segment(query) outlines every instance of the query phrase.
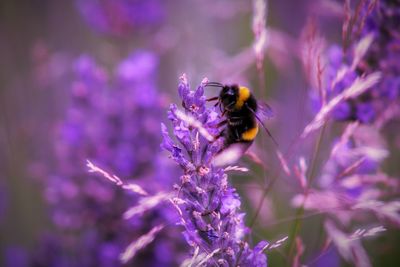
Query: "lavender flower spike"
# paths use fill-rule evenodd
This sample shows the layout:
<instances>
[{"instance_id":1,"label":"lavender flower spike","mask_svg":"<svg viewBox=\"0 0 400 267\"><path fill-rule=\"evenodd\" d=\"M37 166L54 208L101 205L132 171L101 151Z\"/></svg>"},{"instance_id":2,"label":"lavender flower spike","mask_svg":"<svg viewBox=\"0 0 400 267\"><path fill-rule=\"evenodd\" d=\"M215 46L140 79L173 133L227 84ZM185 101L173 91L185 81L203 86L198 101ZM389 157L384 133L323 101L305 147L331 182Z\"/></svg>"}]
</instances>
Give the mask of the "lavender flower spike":
<instances>
[{"instance_id":1,"label":"lavender flower spike","mask_svg":"<svg viewBox=\"0 0 400 267\"><path fill-rule=\"evenodd\" d=\"M183 174L180 179L180 183L175 185L176 195L171 201L178 211L180 218L180 223L184 228L184 235L188 244L192 247L193 258L187 262L198 262L195 258L202 254L201 266L266 266L268 261L264 252L267 242L261 241L253 250L244 239L245 234L250 231L245 226L243 220L245 214L240 212L241 201L235 189L230 186L224 169L211 165L212 159L222 146L222 139L212 142L208 140L209 135L216 136L218 132L217 125L221 118L214 107L205 107L206 99L204 95L204 85L207 80L203 80L201 84L195 91L191 91L185 75L182 75L179 90L183 108L178 109L177 105L171 104L168 116L174 127L173 134L178 142L173 141L169 134L166 126L162 124L163 143L161 147L171 153L171 157L183 168ZM181 116L184 110L187 116Z\"/></svg>"}]
</instances>

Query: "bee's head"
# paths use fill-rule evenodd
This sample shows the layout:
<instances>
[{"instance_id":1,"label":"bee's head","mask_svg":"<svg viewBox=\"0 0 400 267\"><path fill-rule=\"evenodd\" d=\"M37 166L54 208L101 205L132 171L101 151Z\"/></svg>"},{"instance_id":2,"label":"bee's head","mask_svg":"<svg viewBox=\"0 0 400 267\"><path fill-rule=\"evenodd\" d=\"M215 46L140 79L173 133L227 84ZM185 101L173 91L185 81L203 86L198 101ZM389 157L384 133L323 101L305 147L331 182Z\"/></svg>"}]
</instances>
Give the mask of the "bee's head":
<instances>
[{"instance_id":1,"label":"bee's head","mask_svg":"<svg viewBox=\"0 0 400 267\"><path fill-rule=\"evenodd\" d=\"M239 90L237 85L225 85L222 89L219 96L220 101L222 104L224 108L224 110L230 111L234 109L235 104L237 100L238 90Z\"/></svg>"}]
</instances>

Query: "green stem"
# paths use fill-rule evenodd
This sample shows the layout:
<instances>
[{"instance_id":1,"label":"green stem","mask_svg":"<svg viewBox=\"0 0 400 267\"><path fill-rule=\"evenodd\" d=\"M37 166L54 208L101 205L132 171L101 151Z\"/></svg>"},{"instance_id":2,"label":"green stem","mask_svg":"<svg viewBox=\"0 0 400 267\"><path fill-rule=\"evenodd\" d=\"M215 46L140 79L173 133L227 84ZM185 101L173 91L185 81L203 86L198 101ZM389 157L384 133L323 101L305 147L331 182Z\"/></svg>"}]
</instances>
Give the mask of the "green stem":
<instances>
[{"instance_id":1,"label":"green stem","mask_svg":"<svg viewBox=\"0 0 400 267\"><path fill-rule=\"evenodd\" d=\"M295 220L293 227L289 235L289 259L292 261L295 250L295 240L302 226L302 218L304 214L305 208L304 210L304 205L309 193L308 188L305 193L304 198L302 205L298 208L296 213ZM308 182L309 187L312 183L314 179L316 168L316 160L319 156L320 150L321 145L326 126L326 122L322 128L319 134L318 139L313 152L313 156L311 161L311 165L308 171L307 177L309 177Z\"/></svg>"}]
</instances>

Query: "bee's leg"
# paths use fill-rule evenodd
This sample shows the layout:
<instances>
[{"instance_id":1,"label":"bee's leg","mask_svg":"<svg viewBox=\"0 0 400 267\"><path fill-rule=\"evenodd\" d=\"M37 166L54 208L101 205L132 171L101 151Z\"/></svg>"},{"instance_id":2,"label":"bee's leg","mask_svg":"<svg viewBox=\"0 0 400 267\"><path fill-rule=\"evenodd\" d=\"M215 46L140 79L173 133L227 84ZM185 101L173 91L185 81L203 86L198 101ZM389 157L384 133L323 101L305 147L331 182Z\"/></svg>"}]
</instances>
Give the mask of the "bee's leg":
<instances>
[{"instance_id":1,"label":"bee's leg","mask_svg":"<svg viewBox=\"0 0 400 267\"><path fill-rule=\"evenodd\" d=\"M228 123L228 120L224 120L222 121L217 124L217 128L221 127L222 126L223 126Z\"/></svg>"},{"instance_id":2,"label":"bee's leg","mask_svg":"<svg viewBox=\"0 0 400 267\"><path fill-rule=\"evenodd\" d=\"M220 128L222 126L226 125L228 122L228 120L224 120L220 122L216 125L214 126L210 126L208 127L215 128Z\"/></svg>"},{"instance_id":3,"label":"bee's leg","mask_svg":"<svg viewBox=\"0 0 400 267\"><path fill-rule=\"evenodd\" d=\"M212 143L216 141L220 138L224 136L225 136L226 130L226 128L224 128L224 129L220 131L218 135L214 136L214 141L213 139ZM216 128L220 128L220 127L225 125L229 122L228 121L227 119L224 120L219 122L216 126Z\"/></svg>"},{"instance_id":4,"label":"bee's leg","mask_svg":"<svg viewBox=\"0 0 400 267\"><path fill-rule=\"evenodd\" d=\"M242 140L241 139L241 135L239 133L237 128L236 127L234 131L237 142L238 141Z\"/></svg>"},{"instance_id":5,"label":"bee's leg","mask_svg":"<svg viewBox=\"0 0 400 267\"><path fill-rule=\"evenodd\" d=\"M233 101L231 102L224 107L224 109L225 111L230 110L232 110L232 107L235 106L236 102L237 101Z\"/></svg>"},{"instance_id":6,"label":"bee's leg","mask_svg":"<svg viewBox=\"0 0 400 267\"><path fill-rule=\"evenodd\" d=\"M212 143L216 141L220 138L224 136L225 135L225 131L223 131L225 130L221 131L218 135L214 136L214 140L210 142Z\"/></svg>"},{"instance_id":7,"label":"bee's leg","mask_svg":"<svg viewBox=\"0 0 400 267\"><path fill-rule=\"evenodd\" d=\"M213 135L213 140L208 143L210 144L205 145L202 152L201 157L202 161L204 158L204 157L206 154L208 147L222 137L225 136L225 130L222 130L218 135L214 136ZM220 152L222 150L221 148Z\"/></svg>"},{"instance_id":8,"label":"bee's leg","mask_svg":"<svg viewBox=\"0 0 400 267\"><path fill-rule=\"evenodd\" d=\"M219 99L219 98L217 95L216 97L212 97L205 100L209 102L210 101L214 101Z\"/></svg>"}]
</instances>

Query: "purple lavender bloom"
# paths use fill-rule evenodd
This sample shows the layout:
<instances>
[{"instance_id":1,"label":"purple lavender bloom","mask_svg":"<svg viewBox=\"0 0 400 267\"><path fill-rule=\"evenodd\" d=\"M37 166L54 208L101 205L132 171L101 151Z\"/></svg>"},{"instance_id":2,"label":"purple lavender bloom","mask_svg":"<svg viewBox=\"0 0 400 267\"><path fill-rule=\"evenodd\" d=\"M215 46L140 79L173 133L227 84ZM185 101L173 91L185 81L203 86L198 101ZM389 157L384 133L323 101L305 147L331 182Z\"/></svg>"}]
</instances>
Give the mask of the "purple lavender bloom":
<instances>
[{"instance_id":1,"label":"purple lavender bloom","mask_svg":"<svg viewBox=\"0 0 400 267\"><path fill-rule=\"evenodd\" d=\"M388 152L384 146L377 130L370 125L366 126L359 123L353 123L348 126L339 140L335 142L329 158L322 169L319 179L319 188L310 190L306 193L297 195L292 202L295 206L302 206L306 209L326 213L325 222L325 229L342 257L356 266L370 266L368 257L360 241L352 234L348 234L355 225L370 225L373 221L367 216L372 213L379 219L374 223L382 223L391 222L395 225L400 225L400 218L398 214L400 206L398 201L389 197L392 186L397 186L397 179L389 177L380 170L380 166L383 160L388 156Z\"/></svg>"},{"instance_id":2,"label":"purple lavender bloom","mask_svg":"<svg viewBox=\"0 0 400 267\"><path fill-rule=\"evenodd\" d=\"M387 77L383 82L382 80L381 88L382 88L381 92L381 96L390 99L394 100L399 98L400 96L400 78L399 76L395 77L389 77L391 76Z\"/></svg>"},{"instance_id":3,"label":"purple lavender bloom","mask_svg":"<svg viewBox=\"0 0 400 267\"><path fill-rule=\"evenodd\" d=\"M365 123L370 123L375 119L376 115L376 113L373 105L372 104L367 102L368 103L359 103L356 107L356 116L360 122Z\"/></svg>"},{"instance_id":4,"label":"purple lavender bloom","mask_svg":"<svg viewBox=\"0 0 400 267\"><path fill-rule=\"evenodd\" d=\"M375 86L354 99L348 100L336 108L333 113L333 118L340 121L358 121L365 124L371 124L382 115L386 109L393 105L397 105L399 101L400 91L400 84L399 80L400 72L400 51L398 48L400 41L398 34L398 23L400 20L400 11L398 7L393 1L384 0L377 3L371 2L371 4L364 3L361 9L357 10L353 18L353 25L346 30L356 37L352 42L349 49L344 52L339 51L338 46L334 45L328 50L326 75L326 82L325 87L328 88L328 98L331 99L348 87L358 77L362 77L377 71L382 72L382 80ZM344 76L337 83L333 82L338 73L346 69ZM358 20L354 19L358 16Z\"/></svg>"},{"instance_id":5,"label":"purple lavender bloom","mask_svg":"<svg viewBox=\"0 0 400 267\"><path fill-rule=\"evenodd\" d=\"M138 199L134 194L129 194L95 175L88 174L85 165L87 159L113 170L115 174L127 181L134 178L136 183L146 185L147 192L157 192L165 187L169 188L172 184L170 178L174 172L174 166L163 163L162 157L158 156L160 139L158 132L161 103L157 93L157 87L154 81L157 73L158 59L154 54L144 51L137 51L122 61L115 71L115 78L110 78L108 73L89 56L81 56L74 64L74 77L71 87L72 94L65 120L60 123L54 145L56 157L54 166L45 180L45 197L50 207L51 219L58 231L50 234L41 243L34 260L38 266L121 266L120 255L133 238L149 230L160 221L170 222L170 210L162 208L153 210L140 218L126 220L122 218L124 211L135 204ZM175 266L179 260L179 256L166 258L159 250L175 251L176 245L182 241L175 237L180 235L173 230L158 236L157 245L145 250L132 262L132 266Z\"/></svg>"},{"instance_id":6,"label":"purple lavender bloom","mask_svg":"<svg viewBox=\"0 0 400 267\"><path fill-rule=\"evenodd\" d=\"M317 258L317 260L313 265L317 267L336 267L340 266L340 258L336 249L334 248L332 248L321 256Z\"/></svg>"},{"instance_id":7,"label":"purple lavender bloom","mask_svg":"<svg viewBox=\"0 0 400 267\"><path fill-rule=\"evenodd\" d=\"M163 22L165 15L165 8L162 1L158 0L149 0L145 1L135 0L118 0L114 1L96 0L76 0L76 4L81 14L85 20L92 28L101 33L119 36L125 36L133 32L137 32L143 29L155 27L159 25Z\"/></svg>"},{"instance_id":8,"label":"purple lavender bloom","mask_svg":"<svg viewBox=\"0 0 400 267\"><path fill-rule=\"evenodd\" d=\"M326 58L326 67L323 73L324 79L323 88L326 92L326 100L329 101L336 97L347 89L350 88L357 78L361 77L354 68L352 64L354 59L353 57L356 52L352 50L353 54L348 55L344 55L342 49L338 46L334 44L328 48ZM341 101L332 111L331 116L338 121L352 121L357 120L367 124L375 118L374 110L372 106L361 102L358 98L354 99L349 99L345 101ZM315 96L311 98L313 102L320 102L318 104L313 103L314 106L322 107L321 103L321 96L317 99Z\"/></svg>"},{"instance_id":9,"label":"purple lavender bloom","mask_svg":"<svg viewBox=\"0 0 400 267\"><path fill-rule=\"evenodd\" d=\"M172 104L167 116L173 125L173 133L178 143L172 139L166 126L162 123L162 131L163 137L162 148L169 152L174 161L182 168L183 174L180 179L180 183L175 185L177 195L173 201L180 215L180 223L184 228L183 233L194 254L192 261L197 263L201 262L207 266L267 266L267 259L264 253L266 242L260 242L253 250L244 239L245 235L249 233L243 222L245 214L240 211L241 202L236 190L229 185L227 176L222 168L213 166L212 159L220 149L222 144L221 140L211 142L210 135L218 135L216 124L220 121L220 117L215 108L206 106L206 99L204 95L204 81L196 90L191 91L185 75L182 75L178 90L185 112L181 111L176 104Z\"/></svg>"},{"instance_id":10,"label":"purple lavender bloom","mask_svg":"<svg viewBox=\"0 0 400 267\"><path fill-rule=\"evenodd\" d=\"M343 102L339 104L338 105L332 112L332 116L337 120L340 121L344 121L350 119L352 115L352 108L351 103L347 102Z\"/></svg>"},{"instance_id":11,"label":"purple lavender bloom","mask_svg":"<svg viewBox=\"0 0 400 267\"><path fill-rule=\"evenodd\" d=\"M400 90L399 82L400 70L400 51L398 48L400 41L398 33L398 23L400 20L400 10L398 6L394 1L386 0L382 0L377 3L370 12L371 8L367 4L360 13L365 14L366 18L365 26L361 29L361 37L372 35L374 39L365 56L365 60L360 65L358 69L361 74L368 74L378 70L382 72L382 81L365 95L360 96L360 104L357 108L357 117L362 122L372 122L383 112L390 106L399 102Z\"/></svg>"}]
</instances>

